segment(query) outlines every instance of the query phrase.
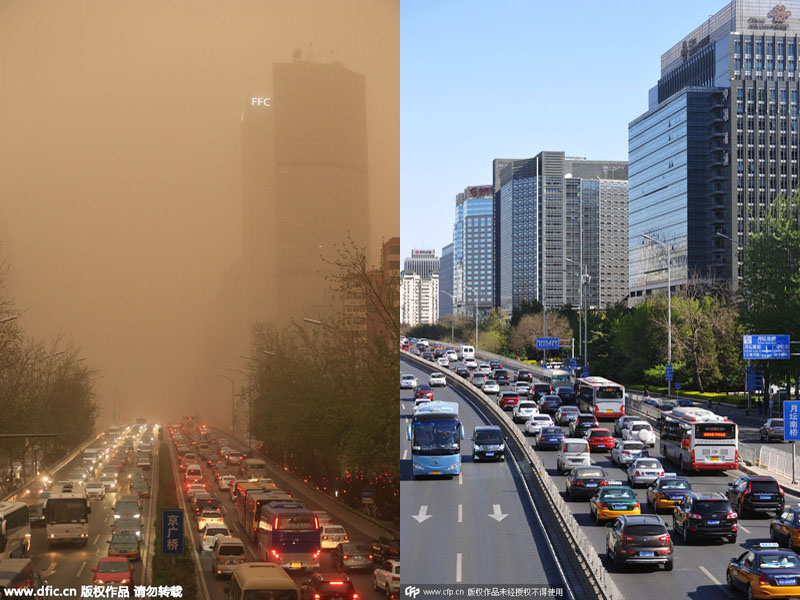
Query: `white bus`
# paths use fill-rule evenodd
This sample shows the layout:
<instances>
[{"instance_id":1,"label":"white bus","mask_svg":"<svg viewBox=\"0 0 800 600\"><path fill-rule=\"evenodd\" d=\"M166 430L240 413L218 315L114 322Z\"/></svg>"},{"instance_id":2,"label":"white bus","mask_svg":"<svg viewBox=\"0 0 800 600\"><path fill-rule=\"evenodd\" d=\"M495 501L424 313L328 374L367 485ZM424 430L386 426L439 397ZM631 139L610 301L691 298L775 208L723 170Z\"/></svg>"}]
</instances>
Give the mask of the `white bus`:
<instances>
[{"instance_id":1,"label":"white bus","mask_svg":"<svg viewBox=\"0 0 800 600\"><path fill-rule=\"evenodd\" d=\"M28 506L22 502L0 502L0 559L15 558L21 558L29 553L31 545L31 533Z\"/></svg>"},{"instance_id":2,"label":"white bus","mask_svg":"<svg viewBox=\"0 0 800 600\"><path fill-rule=\"evenodd\" d=\"M242 461L240 469L241 479L248 480L252 479L265 478L267 477L266 463L263 460L254 458L250 458Z\"/></svg>"},{"instance_id":3,"label":"white bus","mask_svg":"<svg viewBox=\"0 0 800 600\"><path fill-rule=\"evenodd\" d=\"M594 414L598 419L617 419L625 414L625 389L622 385L601 377L594 376L578 379L575 384L575 390L577 402L582 411Z\"/></svg>"},{"instance_id":4,"label":"white bus","mask_svg":"<svg viewBox=\"0 0 800 600\"><path fill-rule=\"evenodd\" d=\"M676 407L671 411L663 413L660 421L661 437L660 447L662 455L668 460L678 464L683 471L693 470L719 470L736 469L738 461L738 431L735 423L724 417L705 409L694 407Z\"/></svg>"},{"instance_id":5,"label":"white bus","mask_svg":"<svg viewBox=\"0 0 800 600\"><path fill-rule=\"evenodd\" d=\"M550 384L552 388L572 386L572 381L569 371L562 369L551 369L532 364L528 369L532 372L535 378L544 383Z\"/></svg>"},{"instance_id":6,"label":"white bus","mask_svg":"<svg viewBox=\"0 0 800 600\"><path fill-rule=\"evenodd\" d=\"M79 543L84 545L88 542L89 528L89 517L90 509L88 501L84 493L63 492L52 495L47 499L44 510L47 541L51 544L65 542Z\"/></svg>"}]
</instances>

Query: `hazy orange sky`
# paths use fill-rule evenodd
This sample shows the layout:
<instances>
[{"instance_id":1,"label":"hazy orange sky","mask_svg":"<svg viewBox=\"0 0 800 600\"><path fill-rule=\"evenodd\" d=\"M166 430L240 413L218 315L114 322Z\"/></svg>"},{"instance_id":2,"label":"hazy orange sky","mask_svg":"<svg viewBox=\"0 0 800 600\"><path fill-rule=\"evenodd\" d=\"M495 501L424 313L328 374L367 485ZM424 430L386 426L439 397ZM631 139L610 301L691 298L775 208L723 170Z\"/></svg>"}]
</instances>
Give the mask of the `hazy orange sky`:
<instances>
[{"instance_id":1,"label":"hazy orange sky","mask_svg":"<svg viewBox=\"0 0 800 600\"><path fill-rule=\"evenodd\" d=\"M114 392L133 404L128 414L175 419L196 400L216 407L216 400L230 400L230 384L218 378L209 388L209 372L240 364L203 365L201 354L227 269L241 259L240 115L246 100L270 86L273 62L290 62L294 47L322 63L333 59L366 76L368 114L372 257L375 261L380 241L399 234L399 5L397 0L285 2L200 0L117 2L96 1L44 2L4 0L0 7L0 257L11 266L7 290L23 310L18 324L31 336L49 339L60 331L69 333L91 365L106 376L97 381L100 403L107 408L100 422L108 422ZM219 416L228 412L218 407L207 412Z\"/></svg>"}]
</instances>

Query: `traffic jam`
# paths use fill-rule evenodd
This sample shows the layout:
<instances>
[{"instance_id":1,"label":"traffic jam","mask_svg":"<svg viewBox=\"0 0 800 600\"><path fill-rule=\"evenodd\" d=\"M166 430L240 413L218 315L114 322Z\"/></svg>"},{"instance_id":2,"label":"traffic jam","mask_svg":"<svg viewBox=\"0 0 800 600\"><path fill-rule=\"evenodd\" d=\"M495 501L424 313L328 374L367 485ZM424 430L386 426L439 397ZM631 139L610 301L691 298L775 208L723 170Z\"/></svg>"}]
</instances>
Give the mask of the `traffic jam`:
<instances>
[{"instance_id":1,"label":"traffic jam","mask_svg":"<svg viewBox=\"0 0 800 600\"><path fill-rule=\"evenodd\" d=\"M433 408L437 404L458 404L436 400L436 389L447 385L446 374L463 378L482 390L484 400L496 404L529 441L617 585L626 595L643 592L642 586L661 582L680 597L703 591L703 597L726 597L781 598L800 597L800 559L794 550L800 549L800 507L773 477L738 471L738 427L726 417L686 402L666 406L655 423L626 408L624 386L602 377L575 377L559 363L516 370L498 361L480 361L470 346L451 348L425 340L405 339L400 347L432 363L429 376L401 372L400 389L414 389L414 415L432 411L458 413L457 408ZM475 463L501 462L510 458L501 428L495 425L476 430L461 447L461 454L471 455ZM426 478L438 474L420 471Z\"/></svg>"}]
</instances>

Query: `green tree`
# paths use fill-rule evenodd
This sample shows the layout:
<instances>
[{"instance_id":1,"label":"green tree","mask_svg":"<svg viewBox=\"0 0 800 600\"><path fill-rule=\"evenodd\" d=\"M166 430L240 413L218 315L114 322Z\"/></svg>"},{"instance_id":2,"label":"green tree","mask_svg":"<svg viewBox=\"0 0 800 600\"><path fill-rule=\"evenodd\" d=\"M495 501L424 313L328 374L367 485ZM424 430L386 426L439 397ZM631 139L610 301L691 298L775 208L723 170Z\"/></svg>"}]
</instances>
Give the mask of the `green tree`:
<instances>
[{"instance_id":1,"label":"green tree","mask_svg":"<svg viewBox=\"0 0 800 600\"><path fill-rule=\"evenodd\" d=\"M513 308L511 318L511 326L514 327L518 324L522 317L529 314L537 314L543 311L543 304L537 300L533 299L532 301L524 300L517 306Z\"/></svg>"}]
</instances>

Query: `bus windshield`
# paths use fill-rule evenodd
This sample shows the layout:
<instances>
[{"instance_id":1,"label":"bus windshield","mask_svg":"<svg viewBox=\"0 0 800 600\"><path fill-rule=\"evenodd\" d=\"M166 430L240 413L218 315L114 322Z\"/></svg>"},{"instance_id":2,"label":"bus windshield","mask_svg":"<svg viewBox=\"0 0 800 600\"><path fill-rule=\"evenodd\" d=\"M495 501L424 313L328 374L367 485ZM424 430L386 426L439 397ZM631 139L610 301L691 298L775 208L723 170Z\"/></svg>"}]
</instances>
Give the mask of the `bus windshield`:
<instances>
[{"instance_id":1,"label":"bus windshield","mask_svg":"<svg viewBox=\"0 0 800 600\"><path fill-rule=\"evenodd\" d=\"M604 387L598 387L596 391L596 397L599 399L621 399L623 396L622 388L614 386L606 386Z\"/></svg>"},{"instance_id":2,"label":"bus windshield","mask_svg":"<svg viewBox=\"0 0 800 600\"><path fill-rule=\"evenodd\" d=\"M83 522L87 521L87 510L86 501L79 499L57 499L48 501L46 505L47 519L49 523L66 523Z\"/></svg>"},{"instance_id":3,"label":"bus windshield","mask_svg":"<svg viewBox=\"0 0 800 600\"><path fill-rule=\"evenodd\" d=\"M429 420L414 423L412 444L414 452L430 455L441 455L456 454L460 453L459 434L460 426L458 422L453 420L445 420L439 421Z\"/></svg>"}]
</instances>

